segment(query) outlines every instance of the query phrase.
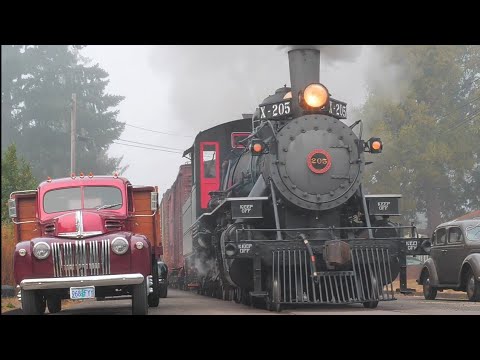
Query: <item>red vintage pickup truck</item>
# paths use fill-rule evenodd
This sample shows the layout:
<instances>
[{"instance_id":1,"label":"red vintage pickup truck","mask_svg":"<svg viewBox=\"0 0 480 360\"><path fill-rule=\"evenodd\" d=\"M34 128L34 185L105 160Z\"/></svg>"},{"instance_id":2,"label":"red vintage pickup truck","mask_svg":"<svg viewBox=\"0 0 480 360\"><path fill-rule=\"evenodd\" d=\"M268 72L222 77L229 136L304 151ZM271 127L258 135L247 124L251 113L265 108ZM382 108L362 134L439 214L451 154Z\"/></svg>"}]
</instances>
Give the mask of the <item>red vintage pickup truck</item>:
<instances>
[{"instance_id":1,"label":"red vintage pickup truck","mask_svg":"<svg viewBox=\"0 0 480 360\"><path fill-rule=\"evenodd\" d=\"M14 255L14 277L20 291L23 313L28 314L44 314L47 306L50 313L61 312L61 299L85 299L132 295L132 314L147 315L149 307L158 307L160 295L157 264L162 254L159 207L157 186L133 186L127 179L116 176L73 175L69 178L49 179L41 183L36 190L19 191L11 194L9 202L9 214L15 225L15 236L17 243Z\"/></svg>"}]
</instances>

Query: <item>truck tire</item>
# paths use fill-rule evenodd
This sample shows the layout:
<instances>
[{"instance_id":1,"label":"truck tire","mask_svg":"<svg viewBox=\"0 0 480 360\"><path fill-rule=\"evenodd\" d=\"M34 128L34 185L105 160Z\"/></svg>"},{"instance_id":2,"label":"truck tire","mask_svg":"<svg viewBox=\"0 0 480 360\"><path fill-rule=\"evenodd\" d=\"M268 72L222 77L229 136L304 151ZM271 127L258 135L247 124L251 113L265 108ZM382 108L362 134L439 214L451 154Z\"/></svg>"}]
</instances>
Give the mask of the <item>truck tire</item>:
<instances>
[{"instance_id":1,"label":"truck tire","mask_svg":"<svg viewBox=\"0 0 480 360\"><path fill-rule=\"evenodd\" d=\"M154 288L154 292L153 292L148 295L148 306L151 307L158 307L160 299L161 296L160 296L158 288L156 291Z\"/></svg>"},{"instance_id":2,"label":"truck tire","mask_svg":"<svg viewBox=\"0 0 480 360\"><path fill-rule=\"evenodd\" d=\"M57 296L52 296L47 298L47 306L50 314L51 313L57 313L61 311L61 306L62 306L61 302L61 298Z\"/></svg>"},{"instance_id":3,"label":"truck tire","mask_svg":"<svg viewBox=\"0 0 480 360\"><path fill-rule=\"evenodd\" d=\"M168 286L166 285L161 285L160 288L160 297L162 298L166 298L167 296L168 290Z\"/></svg>"},{"instance_id":4,"label":"truck tire","mask_svg":"<svg viewBox=\"0 0 480 360\"><path fill-rule=\"evenodd\" d=\"M140 284L133 285L132 298L132 315L148 315L147 287L147 281L145 280Z\"/></svg>"},{"instance_id":5,"label":"truck tire","mask_svg":"<svg viewBox=\"0 0 480 360\"><path fill-rule=\"evenodd\" d=\"M40 315L44 314L46 307L46 303L43 297L35 290L25 290L21 289L22 305L22 310L25 315Z\"/></svg>"},{"instance_id":6,"label":"truck tire","mask_svg":"<svg viewBox=\"0 0 480 360\"><path fill-rule=\"evenodd\" d=\"M151 307L158 307L160 299L160 290L159 279L158 266L155 259L154 258L152 265L152 270L153 292L148 294L148 306Z\"/></svg>"}]
</instances>

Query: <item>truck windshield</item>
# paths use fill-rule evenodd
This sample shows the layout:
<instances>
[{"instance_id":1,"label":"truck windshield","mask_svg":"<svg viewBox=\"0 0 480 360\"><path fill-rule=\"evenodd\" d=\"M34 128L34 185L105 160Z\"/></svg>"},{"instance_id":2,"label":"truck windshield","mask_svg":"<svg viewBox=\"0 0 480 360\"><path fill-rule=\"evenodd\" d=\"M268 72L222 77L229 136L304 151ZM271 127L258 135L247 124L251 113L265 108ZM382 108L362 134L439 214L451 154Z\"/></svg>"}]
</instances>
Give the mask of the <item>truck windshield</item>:
<instances>
[{"instance_id":1,"label":"truck windshield","mask_svg":"<svg viewBox=\"0 0 480 360\"><path fill-rule=\"evenodd\" d=\"M82 209L82 191L83 193L83 209L98 209L100 208L116 210L121 208L123 203L122 194L119 188L109 186L88 186L83 188L83 192L81 187L76 187L53 190L47 192L44 196L43 203L45 213L51 213Z\"/></svg>"}]
</instances>

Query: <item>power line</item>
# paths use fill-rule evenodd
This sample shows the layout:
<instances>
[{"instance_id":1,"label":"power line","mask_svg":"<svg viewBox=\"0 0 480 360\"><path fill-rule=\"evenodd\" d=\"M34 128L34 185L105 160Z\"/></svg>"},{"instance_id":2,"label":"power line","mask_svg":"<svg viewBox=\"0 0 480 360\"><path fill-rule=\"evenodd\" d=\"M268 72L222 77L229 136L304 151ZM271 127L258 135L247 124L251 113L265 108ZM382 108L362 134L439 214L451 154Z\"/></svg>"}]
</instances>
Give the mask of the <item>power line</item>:
<instances>
[{"instance_id":1,"label":"power line","mask_svg":"<svg viewBox=\"0 0 480 360\"><path fill-rule=\"evenodd\" d=\"M478 96L478 97L472 100L468 100L462 105L458 107L453 111L452 112L441 117L438 119L440 120L444 119L450 115L451 115L461 109L464 108L469 105L473 105L475 101L480 100L480 96Z\"/></svg>"},{"instance_id":2,"label":"power line","mask_svg":"<svg viewBox=\"0 0 480 360\"><path fill-rule=\"evenodd\" d=\"M479 117L475 119L476 116L480 114L480 110L473 114L472 114L468 117L462 121L450 128L445 131L444 132L444 133L448 133L453 131L470 121L475 121L479 119L480 119L480 117Z\"/></svg>"},{"instance_id":3,"label":"power line","mask_svg":"<svg viewBox=\"0 0 480 360\"><path fill-rule=\"evenodd\" d=\"M145 128L125 123L125 125L131 127L147 131L161 134L166 135L174 136L183 137L193 138L195 136L187 135L183 135L166 132L159 131Z\"/></svg>"},{"instance_id":4,"label":"power line","mask_svg":"<svg viewBox=\"0 0 480 360\"><path fill-rule=\"evenodd\" d=\"M132 143L142 145L154 147L166 149L180 151L184 152L183 151L182 149L167 147L163 146L150 144L139 142L128 140L120 139L116 139L122 141L129 143Z\"/></svg>"},{"instance_id":5,"label":"power line","mask_svg":"<svg viewBox=\"0 0 480 360\"><path fill-rule=\"evenodd\" d=\"M156 148L152 148L140 146L128 144L118 143L120 142L113 141L114 144L116 144L120 145L133 147L146 149L151 150L155 150L165 152L173 153L178 154L182 154L182 152L180 151L173 151L162 149Z\"/></svg>"},{"instance_id":6,"label":"power line","mask_svg":"<svg viewBox=\"0 0 480 360\"><path fill-rule=\"evenodd\" d=\"M480 96L478 96L478 97L470 101L470 100L466 103L463 105L459 107L450 113L440 117L440 119L444 119L456 113L458 114L459 110L467 106L468 105L474 105L477 100L480 100ZM442 131L437 130L439 134L440 133L446 133L456 128L457 125L461 126L460 125L468 121L473 116L477 115L480 112L476 112L476 113L468 115L467 118L458 123L453 125L453 127L447 129L442 132Z\"/></svg>"}]
</instances>

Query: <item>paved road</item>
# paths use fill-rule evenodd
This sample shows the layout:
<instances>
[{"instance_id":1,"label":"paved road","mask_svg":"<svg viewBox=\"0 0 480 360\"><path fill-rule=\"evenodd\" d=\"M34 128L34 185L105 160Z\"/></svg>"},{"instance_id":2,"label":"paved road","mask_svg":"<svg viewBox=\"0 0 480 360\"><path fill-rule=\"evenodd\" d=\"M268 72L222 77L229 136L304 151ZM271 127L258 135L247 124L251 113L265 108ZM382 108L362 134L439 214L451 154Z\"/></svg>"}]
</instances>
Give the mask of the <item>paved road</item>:
<instances>
[{"instance_id":1,"label":"paved road","mask_svg":"<svg viewBox=\"0 0 480 360\"><path fill-rule=\"evenodd\" d=\"M421 315L425 314L432 315L480 315L480 303L473 303L466 300L452 299L442 299L440 294L438 300L428 301L419 296L411 296L397 295L398 300L389 302L381 302L377 309L364 309L361 304L342 306L316 306L288 308L281 312L280 315L406 315ZM169 296L161 301L158 308L150 308L149 315L261 315L279 315L276 313L243 305L202 296L192 293L177 290L169 289ZM86 301L70 307L55 315L131 315L131 299L122 299L121 300L93 301ZM18 315L22 311L16 311Z\"/></svg>"}]
</instances>

